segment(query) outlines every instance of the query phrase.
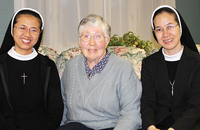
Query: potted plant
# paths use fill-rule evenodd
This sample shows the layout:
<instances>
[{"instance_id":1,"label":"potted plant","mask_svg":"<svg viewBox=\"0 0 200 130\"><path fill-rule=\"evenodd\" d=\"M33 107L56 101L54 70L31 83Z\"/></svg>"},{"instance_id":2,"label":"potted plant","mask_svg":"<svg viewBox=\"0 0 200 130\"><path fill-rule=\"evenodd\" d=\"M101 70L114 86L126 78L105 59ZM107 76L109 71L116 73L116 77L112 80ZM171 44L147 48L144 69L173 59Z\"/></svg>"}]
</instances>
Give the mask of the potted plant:
<instances>
[{"instance_id":1,"label":"potted plant","mask_svg":"<svg viewBox=\"0 0 200 130\"><path fill-rule=\"evenodd\" d=\"M152 47L152 42L148 41L141 40L140 41L139 36L135 36L133 32L131 31L129 31L122 36L124 37L121 37L115 34L111 37L110 38L110 42L108 46L119 46L134 47L144 49L147 55L149 55L150 51L151 53Z\"/></svg>"}]
</instances>

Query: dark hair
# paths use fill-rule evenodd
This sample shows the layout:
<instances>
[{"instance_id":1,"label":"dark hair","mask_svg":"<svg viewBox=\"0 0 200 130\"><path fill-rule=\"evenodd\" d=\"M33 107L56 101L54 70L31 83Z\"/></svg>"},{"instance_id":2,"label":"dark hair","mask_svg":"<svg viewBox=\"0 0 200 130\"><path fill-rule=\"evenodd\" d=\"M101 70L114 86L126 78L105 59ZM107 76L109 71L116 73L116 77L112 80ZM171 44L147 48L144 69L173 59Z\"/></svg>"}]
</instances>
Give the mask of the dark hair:
<instances>
[{"instance_id":1,"label":"dark hair","mask_svg":"<svg viewBox=\"0 0 200 130\"><path fill-rule=\"evenodd\" d=\"M154 19L157 15L162 13L165 12L173 15L175 19L175 21L179 24L178 18L176 14L172 9L168 8L165 7L165 8L158 9L155 13L153 17L153 21Z\"/></svg>"},{"instance_id":2,"label":"dark hair","mask_svg":"<svg viewBox=\"0 0 200 130\"><path fill-rule=\"evenodd\" d=\"M17 19L22 15L29 15L34 16L34 17L39 19L40 27L40 31L42 26L42 21L40 15L37 13L30 10L23 10L19 12L18 12L14 20L13 25L13 27L15 23L16 24L17 23Z\"/></svg>"}]
</instances>

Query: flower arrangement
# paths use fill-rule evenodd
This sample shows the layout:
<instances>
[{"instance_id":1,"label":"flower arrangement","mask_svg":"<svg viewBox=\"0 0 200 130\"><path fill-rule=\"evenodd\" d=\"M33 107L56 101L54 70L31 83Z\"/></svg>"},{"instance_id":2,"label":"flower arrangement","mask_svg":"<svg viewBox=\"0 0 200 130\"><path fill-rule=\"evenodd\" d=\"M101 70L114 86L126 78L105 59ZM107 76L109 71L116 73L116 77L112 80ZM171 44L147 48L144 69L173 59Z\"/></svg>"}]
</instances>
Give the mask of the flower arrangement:
<instances>
[{"instance_id":1,"label":"flower arrangement","mask_svg":"<svg viewBox=\"0 0 200 130\"><path fill-rule=\"evenodd\" d=\"M121 37L115 34L111 37L110 38L110 42L108 46L119 46L134 47L144 49L148 56L152 49L152 42L148 41L144 41L139 39L139 36L135 36L133 32L131 31L129 31L122 36L124 37Z\"/></svg>"}]
</instances>

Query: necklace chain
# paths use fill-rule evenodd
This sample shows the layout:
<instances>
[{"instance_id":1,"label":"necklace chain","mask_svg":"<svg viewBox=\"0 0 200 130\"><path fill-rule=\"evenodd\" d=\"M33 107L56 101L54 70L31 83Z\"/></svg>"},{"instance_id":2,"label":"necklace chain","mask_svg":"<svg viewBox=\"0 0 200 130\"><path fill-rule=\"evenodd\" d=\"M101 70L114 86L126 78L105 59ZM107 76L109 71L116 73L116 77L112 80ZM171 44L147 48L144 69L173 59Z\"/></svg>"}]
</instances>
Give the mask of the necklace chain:
<instances>
[{"instance_id":1,"label":"necklace chain","mask_svg":"<svg viewBox=\"0 0 200 130\"><path fill-rule=\"evenodd\" d=\"M173 84L169 79L169 82L172 87L172 95L173 97L173 92L174 88L175 80L173 80Z\"/></svg>"}]
</instances>

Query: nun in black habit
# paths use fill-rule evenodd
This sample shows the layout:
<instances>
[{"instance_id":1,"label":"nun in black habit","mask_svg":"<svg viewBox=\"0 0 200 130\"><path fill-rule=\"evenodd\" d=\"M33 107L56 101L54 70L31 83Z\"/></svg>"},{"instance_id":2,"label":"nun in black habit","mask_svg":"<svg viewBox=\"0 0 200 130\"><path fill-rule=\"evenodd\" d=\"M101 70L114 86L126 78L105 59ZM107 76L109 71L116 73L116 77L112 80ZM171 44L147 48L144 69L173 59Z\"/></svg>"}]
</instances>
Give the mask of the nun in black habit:
<instances>
[{"instance_id":1,"label":"nun in black habit","mask_svg":"<svg viewBox=\"0 0 200 130\"><path fill-rule=\"evenodd\" d=\"M44 24L43 18L39 12L33 9L29 8L22 8L15 13L9 25L3 41L2 45L0 49L0 129L11 130L16 130L20 129L27 130L37 129L44 130L53 130L57 128L60 124L62 117L63 109L63 105L60 87L60 81L57 69L55 63L46 56L44 56L38 53L38 49L41 42Z\"/></svg>"},{"instance_id":2,"label":"nun in black habit","mask_svg":"<svg viewBox=\"0 0 200 130\"><path fill-rule=\"evenodd\" d=\"M141 103L142 124L142 128L145 130L200 130L200 56L197 49L192 37L184 21L178 11L172 7L167 5L163 5L156 8L153 13L151 19L151 23L154 37L157 41L162 47L159 51L143 59L142 65L141 78L143 90L142 94Z\"/></svg>"}]
</instances>

